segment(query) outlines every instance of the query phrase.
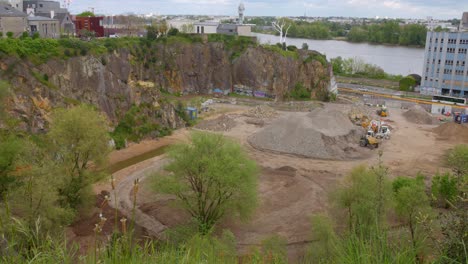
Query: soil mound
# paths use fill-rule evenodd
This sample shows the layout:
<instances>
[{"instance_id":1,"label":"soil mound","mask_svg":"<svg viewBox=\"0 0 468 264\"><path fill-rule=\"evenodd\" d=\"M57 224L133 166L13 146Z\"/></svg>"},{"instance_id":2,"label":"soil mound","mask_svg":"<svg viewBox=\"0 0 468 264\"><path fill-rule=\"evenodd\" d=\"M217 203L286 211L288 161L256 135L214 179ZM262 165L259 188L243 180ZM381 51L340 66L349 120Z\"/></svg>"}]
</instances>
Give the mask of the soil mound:
<instances>
[{"instance_id":1,"label":"soil mound","mask_svg":"<svg viewBox=\"0 0 468 264\"><path fill-rule=\"evenodd\" d=\"M407 120L407 121L418 124L427 124L425 125L437 124L437 119L435 118L422 107L420 105L416 105L412 107L407 111L403 113L403 115Z\"/></svg>"},{"instance_id":2,"label":"soil mound","mask_svg":"<svg viewBox=\"0 0 468 264\"><path fill-rule=\"evenodd\" d=\"M271 118L276 116L277 114L277 112L272 108L268 106L264 105L260 105L250 109L246 112L243 114L246 116L254 118Z\"/></svg>"},{"instance_id":3,"label":"soil mound","mask_svg":"<svg viewBox=\"0 0 468 264\"><path fill-rule=\"evenodd\" d=\"M459 124L452 122L448 122L450 123L444 123L433 129L433 132L437 134L441 139L456 140L462 141L464 142L468 142L468 126L464 124L464 125Z\"/></svg>"},{"instance_id":4,"label":"soil mound","mask_svg":"<svg viewBox=\"0 0 468 264\"><path fill-rule=\"evenodd\" d=\"M309 113L296 113L290 114L278 119L255 134L251 136L248 140L251 145L258 149L290 154L312 158L341 160L362 158L368 155L368 150L358 147L359 139L363 132L359 130L353 125L345 114L337 111L322 109L317 109Z\"/></svg>"},{"instance_id":5,"label":"soil mound","mask_svg":"<svg viewBox=\"0 0 468 264\"><path fill-rule=\"evenodd\" d=\"M229 131L234 127L237 125L236 121L232 118L226 115L223 115L215 119L204 121L194 127L202 130L217 131Z\"/></svg>"}]
</instances>

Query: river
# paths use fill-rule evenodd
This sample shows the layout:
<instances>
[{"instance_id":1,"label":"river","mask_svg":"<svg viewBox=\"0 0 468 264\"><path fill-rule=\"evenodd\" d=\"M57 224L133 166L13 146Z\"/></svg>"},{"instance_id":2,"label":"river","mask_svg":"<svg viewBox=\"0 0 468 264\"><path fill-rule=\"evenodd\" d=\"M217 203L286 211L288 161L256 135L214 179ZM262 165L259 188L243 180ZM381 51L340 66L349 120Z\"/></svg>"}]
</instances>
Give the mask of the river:
<instances>
[{"instance_id":1,"label":"river","mask_svg":"<svg viewBox=\"0 0 468 264\"><path fill-rule=\"evenodd\" d=\"M316 40L296 38L287 38L287 44L296 46L301 49L303 43L307 43L310 50L315 50L326 55L328 59L340 56L343 58L352 58L357 57L362 59L368 63L374 64L380 67L386 72L392 74L408 75L414 73L421 75L423 70L424 48L419 48L396 46L376 45L364 43L352 43L344 41L330 40ZM261 44L274 44L279 42L279 36L269 35L265 34L253 33L258 39Z\"/></svg>"}]
</instances>

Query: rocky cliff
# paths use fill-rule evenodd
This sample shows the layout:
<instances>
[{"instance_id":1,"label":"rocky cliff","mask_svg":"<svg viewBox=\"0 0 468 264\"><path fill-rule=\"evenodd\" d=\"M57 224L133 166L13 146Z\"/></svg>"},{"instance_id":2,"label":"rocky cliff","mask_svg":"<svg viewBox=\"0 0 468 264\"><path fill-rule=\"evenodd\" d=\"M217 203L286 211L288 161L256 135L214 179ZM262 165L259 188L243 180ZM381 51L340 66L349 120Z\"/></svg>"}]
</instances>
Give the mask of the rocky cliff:
<instances>
[{"instance_id":1,"label":"rocky cliff","mask_svg":"<svg viewBox=\"0 0 468 264\"><path fill-rule=\"evenodd\" d=\"M120 49L100 56L79 56L66 59L51 59L44 63L36 65L29 61L11 56L4 56L0 62L0 79L8 79L13 89L14 95L9 108L21 118L29 129L37 130L43 129L46 124L48 114L53 107L60 106L64 107L82 102L94 105L106 113L115 124L134 105L144 104L151 106L153 114L163 126L174 128L184 125L182 120L177 116L173 106L162 99L162 92L189 94L206 94L217 88L224 90L232 90L236 87L243 87L250 90L259 91L281 98L299 82L311 90L327 85L330 70L319 61L312 59L309 52L300 51L289 57L276 51L262 47L249 47L236 55L222 43L187 43L165 44L160 43L149 48L143 45L129 49Z\"/></svg>"}]
</instances>

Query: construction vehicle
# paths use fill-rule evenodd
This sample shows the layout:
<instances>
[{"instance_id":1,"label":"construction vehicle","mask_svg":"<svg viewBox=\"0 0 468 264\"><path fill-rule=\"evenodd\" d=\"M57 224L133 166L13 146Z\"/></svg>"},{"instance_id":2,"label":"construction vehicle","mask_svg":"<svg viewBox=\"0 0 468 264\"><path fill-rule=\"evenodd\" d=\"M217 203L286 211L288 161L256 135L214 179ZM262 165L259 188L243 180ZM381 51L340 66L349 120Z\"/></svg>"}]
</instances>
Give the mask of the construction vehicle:
<instances>
[{"instance_id":1,"label":"construction vehicle","mask_svg":"<svg viewBox=\"0 0 468 264\"><path fill-rule=\"evenodd\" d=\"M378 110L377 113L380 117L388 117L388 112L386 107L385 105L381 107L382 108Z\"/></svg>"},{"instance_id":2,"label":"construction vehicle","mask_svg":"<svg viewBox=\"0 0 468 264\"><path fill-rule=\"evenodd\" d=\"M379 140L374 136L372 136L374 132L371 130L369 131L368 131L367 135L362 136L360 140L360 146L363 147L368 147L372 149L380 147L379 146Z\"/></svg>"}]
</instances>

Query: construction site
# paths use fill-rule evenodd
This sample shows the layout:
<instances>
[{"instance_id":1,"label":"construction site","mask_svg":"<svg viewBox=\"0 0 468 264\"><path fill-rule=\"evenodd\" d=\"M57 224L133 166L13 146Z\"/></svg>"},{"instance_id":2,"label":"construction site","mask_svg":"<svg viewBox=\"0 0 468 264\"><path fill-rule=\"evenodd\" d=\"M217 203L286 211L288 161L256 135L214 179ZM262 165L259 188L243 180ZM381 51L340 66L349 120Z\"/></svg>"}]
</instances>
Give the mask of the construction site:
<instances>
[{"instance_id":1,"label":"construction site","mask_svg":"<svg viewBox=\"0 0 468 264\"><path fill-rule=\"evenodd\" d=\"M429 182L431 176L444 169L443 154L455 145L468 142L468 126L440 116L430 114L424 107L414 104L406 109L382 106L368 106L358 97L342 95L336 103L302 102L276 103L272 101L257 101L253 99L214 99L201 114L199 122L192 128L177 130L170 136L154 141L145 141L112 154L110 160L118 161L126 157L179 142L187 141L190 130L201 130L222 134L239 142L261 169L258 188L260 203L252 219L247 224L231 219L224 219L219 227L230 229L236 237L240 254L247 252L266 238L274 234L283 237L287 242L288 254L291 259L301 255L311 241L308 231L310 227L310 215L327 211L330 192L351 169L359 165L375 166L381 160L388 169L391 177L423 174ZM117 208L125 214L130 214L132 182L137 179L144 183L137 200L136 223L153 236L161 236L166 229L188 223L190 216L184 210L171 206L174 197L156 194L149 188L148 176L161 170L167 161L164 155L159 155L114 173L120 202ZM99 194L106 186L97 185L94 190Z\"/></svg>"}]
</instances>

